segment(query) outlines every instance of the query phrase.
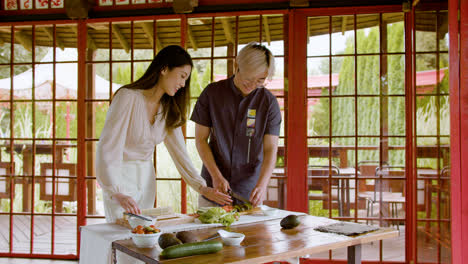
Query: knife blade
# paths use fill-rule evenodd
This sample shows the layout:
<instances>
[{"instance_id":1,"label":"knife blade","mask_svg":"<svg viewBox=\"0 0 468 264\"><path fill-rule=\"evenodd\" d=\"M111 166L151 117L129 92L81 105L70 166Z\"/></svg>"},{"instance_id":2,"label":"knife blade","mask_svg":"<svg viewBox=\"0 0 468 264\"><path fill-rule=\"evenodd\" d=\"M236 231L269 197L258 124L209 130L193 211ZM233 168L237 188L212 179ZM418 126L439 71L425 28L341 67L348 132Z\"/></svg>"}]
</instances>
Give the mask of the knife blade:
<instances>
[{"instance_id":1,"label":"knife blade","mask_svg":"<svg viewBox=\"0 0 468 264\"><path fill-rule=\"evenodd\" d=\"M237 193L236 193L231 190L229 190L229 195L239 201L240 201L244 204L250 204L251 206L251 202L247 199Z\"/></svg>"},{"instance_id":2,"label":"knife blade","mask_svg":"<svg viewBox=\"0 0 468 264\"><path fill-rule=\"evenodd\" d=\"M127 212L124 212L125 215L131 216L144 220L148 221L152 221L152 219L139 215Z\"/></svg>"}]
</instances>

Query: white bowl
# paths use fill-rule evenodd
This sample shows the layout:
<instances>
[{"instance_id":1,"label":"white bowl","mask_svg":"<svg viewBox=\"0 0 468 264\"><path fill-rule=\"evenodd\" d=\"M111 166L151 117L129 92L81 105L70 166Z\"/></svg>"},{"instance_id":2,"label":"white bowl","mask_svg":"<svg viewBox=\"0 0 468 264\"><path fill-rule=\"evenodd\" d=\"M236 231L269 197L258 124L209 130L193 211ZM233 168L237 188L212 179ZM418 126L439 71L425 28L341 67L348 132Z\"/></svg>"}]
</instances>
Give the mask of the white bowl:
<instances>
[{"instance_id":1,"label":"white bowl","mask_svg":"<svg viewBox=\"0 0 468 264\"><path fill-rule=\"evenodd\" d=\"M245 237L245 235L241 233L227 232L229 231L222 230L218 230L218 232L222 238L223 244L231 246L240 245L240 244L243 240Z\"/></svg>"},{"instance_id":2,"label":"white bowl","mask_svg":"<svg viewBox=\"0 0 468 264\"><path fill-rule=\"evenodd\" d=\"M157 232L159 233L147 234L140 234L132 233L131 236L134 243L138 248L150 248L154 247L157 243L161 232Z\"/></svg>"},{"instance_id":3,"label":"white bowl","mask_svg":"<svg viewBox=\"0 0 468 264\"><path fill-rule=\"evenodd\" d=\"M136 228L139 225L143 226L147 226L154 225L156 221L156 218L148 217L150 216L144 216L153 220L151 221L149 221L141 219L136 217L131 216L128 218L128 222L132 229Z\"/></svg>"},{"instance_id":4,"label":"white bowl","mask_svg":"<svg viewBox=\"0 0 468 264\"><path fill-rule=\"evenodd\" d=\"M265 205L264 205L260 206L260 207L264 215L269 216L274 216L278 214L279 210L275 208L269 207Z\"/></svg>"}]
</instances>

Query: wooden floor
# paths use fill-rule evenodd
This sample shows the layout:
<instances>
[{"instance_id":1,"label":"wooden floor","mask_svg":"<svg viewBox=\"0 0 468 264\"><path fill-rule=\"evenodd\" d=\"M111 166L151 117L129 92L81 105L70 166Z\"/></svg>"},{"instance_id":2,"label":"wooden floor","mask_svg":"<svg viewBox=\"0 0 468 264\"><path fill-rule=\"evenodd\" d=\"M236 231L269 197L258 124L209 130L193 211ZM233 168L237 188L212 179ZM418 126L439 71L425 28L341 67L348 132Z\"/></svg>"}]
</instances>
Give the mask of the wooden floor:
<instances>
[{"instance_id":1,"label":"wooden floor","mask_svg":"<svg viewBox=\"0 0 468 264\"><path fill-rule=\"evenodd\" d=\"M54 254L60 255L77 254L77 238L76 217L67 217L61 216L55 218L55 233ZM34 244L32 252L36 254L52 254L51 235L51 227L52 225L50 216L34 216ZM13 253L31 253L30 243L31 223L31 216L14 216L13 221ZM383 248L382 260L386 261L392 261L403 262L405 258L405 230L404 226L400 226L400 237L393 239L389 239L382 242ZM441 261L438 262L437 249L433 241L428 241L418 236L418 255L419 262L450 263L449 253L442 254ZM47 260L35 259L0 258L0 264L27 264L31 263L38 264L74 264L78 262L74 261ZM0 215L0 252L8 252L9 248L9 232L10 220L9 216ZM374 243L370 244L364 244L362 248L362 260L374 260L378 261L380 259L379 250L380 243ZM332 251L332 259L346 259L346 249ZM329 259L329 252L323 252L323 253L312 255L311 258ZM105 219L89 219L88 224L102 223Z\"/></svg>"}]
</instances>

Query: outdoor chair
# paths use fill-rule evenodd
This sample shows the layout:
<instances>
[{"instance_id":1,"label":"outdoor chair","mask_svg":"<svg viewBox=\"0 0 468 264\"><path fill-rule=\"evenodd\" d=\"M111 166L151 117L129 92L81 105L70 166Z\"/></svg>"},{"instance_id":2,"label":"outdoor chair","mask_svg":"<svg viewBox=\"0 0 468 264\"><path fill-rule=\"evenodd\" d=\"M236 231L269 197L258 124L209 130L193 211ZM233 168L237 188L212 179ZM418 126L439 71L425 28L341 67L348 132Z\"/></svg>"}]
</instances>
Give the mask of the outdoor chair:
<instances>
[{"instance_id":1,"label":"outdoor chair","mask_svg":"<svg viewBox=\"0 0 468 264\"><path fill-rule=\"evenodd\" d=\"M338 167L333 165L330 166L312 165L308 167L308 188L309 192L308 196L309 200L319 200L323 201L323 208L330 208L327 206L331 206L332 210L335 200L339 211L339 215L342 216L343 214L343 206L342 201L343 191L340 187L340 179L332 179L329 185L329 176L336 177L340 176L340 172ZM331 201L329 200L331 195Z\"/></svg>"},{"instance_id":2,"label":"outdoor chair","mask_svg":"<svg viewBox=\"0 0 468 264\"><path fill-rule=\"evenodd\" d=\"M405 172L404 167L398 166L389 166L385 165L376 167L373 191L365 191L359 192L359 198L367 200L367 205L366 210L368 218L374 215L374 208L375 204L379 204L379 210L381 215L387 217L388 215L383 208L389 206L389 209L391 218L398 218L398 207L401 203L403 207L406 201L405 196L405 184L403 180L405 179ZM399 225L396 226L399 230Z\"/></svg>"},{"instance_id":3,"label":"outdoor chair","mask_svg":"<svg viewBox=\"0 0 468 264\"><path fill-rule=\"evenodd\" d=\"M77 201L76 186L76 164L58 163L55 164L55 173L54 178L52 173L53 169L53 163L41 163L41 176L39 177L40 189L40 199L53 201L53 181L55 184L55 194L56 212L62 212L63 208L63 201Z\"/></svg>"},{"instance_id":4,"label":"outdoor chair","mask_svg":"<svg viewBox=\"0 0 468 264\"><path fill-rule=\"evenodd\" d=\"M9 162L0 162L0 199L9 199L12 193L14 198L15 190L15 184L11 184L13 180L11 177L11 173L9 173L13 170L14 172L14 163L12 164ZM13 169L10 168L13 167Z\"/></svg>"}]
</instances>

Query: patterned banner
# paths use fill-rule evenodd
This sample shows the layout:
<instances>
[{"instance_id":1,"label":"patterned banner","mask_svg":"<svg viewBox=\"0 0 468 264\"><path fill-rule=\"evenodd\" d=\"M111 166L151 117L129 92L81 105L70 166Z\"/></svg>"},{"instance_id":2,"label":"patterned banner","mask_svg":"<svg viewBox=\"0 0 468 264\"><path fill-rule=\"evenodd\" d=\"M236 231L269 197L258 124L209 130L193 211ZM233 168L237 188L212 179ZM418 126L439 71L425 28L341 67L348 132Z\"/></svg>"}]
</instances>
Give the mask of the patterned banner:
<instances>
[{"instance_id":1,"label":"patterned banner","mask_svg":"<svg viewBox=\"0 0 468 264\"><path fill-rule=\"evenodd\" d=\"M128 5L129 4L129 0L116 0L116 5Z\"/></svg>"},{"instance_id":2,"label":"patterned banner","mask_svg":"<svg viewBox=\"0 0 468 264\"><path fill-rule=\"evenodd\" d=\"M99 0L99 5L102 6L109 6L113 4L113 1L111 0Z\"/></svg>"},{"instance_id":3,"label":"patterned banner","mask_svg":"<svg viewBox=\"0 0 468 264\"><path fill-rule=\"evenodd\" d=\"M4 0L5 11L6 10L16 10L18 9L17 2L16 0Z\"/></svg>"},{"instance_id":4,"label":"patterned banner","mask_svg":"<svg viewBox=\"0 0 468 264\"><path fill-rule=\"evenodd\" d=\"M45 9L49 8L49 1L47 0L36 0L36 9Z\"/></svg>"},{"instance_id":5,"label":"patterned banner","mask_svg":"<svg viewBox=\"0 0 468 264\"><path fill-rule=\"evenodd\" d=\"M64 1L62 0L51 0L51 7L54 8L63 8L64 6Z\"/></svg>"}]
</instances>

